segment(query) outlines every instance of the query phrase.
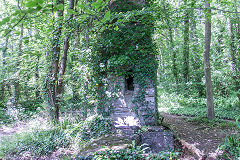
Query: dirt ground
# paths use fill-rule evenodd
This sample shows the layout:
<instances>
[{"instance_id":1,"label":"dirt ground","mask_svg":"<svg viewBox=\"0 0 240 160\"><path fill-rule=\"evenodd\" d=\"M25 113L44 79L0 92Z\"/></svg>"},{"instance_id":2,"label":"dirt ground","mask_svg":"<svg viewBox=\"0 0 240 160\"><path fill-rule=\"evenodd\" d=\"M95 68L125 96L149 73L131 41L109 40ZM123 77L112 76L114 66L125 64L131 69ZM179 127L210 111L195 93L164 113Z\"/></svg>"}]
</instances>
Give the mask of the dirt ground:
<instances>
[{"instance_id":1,"label":"dirt ground","mask_svg":"<svg viewBox=\"0 0 240 160\"><path fill-rule=\"evenodd\" d=\"M217 127L215 126L213 127L202 124L196 123L198 122L193 122L187 121L187 117L183 116L172 115L167 113L161 113L161 114L164 118L163 123L167 124L173 131L178 140L182 140L188 143L189 144L202 152L206 159L217 159L216 157L220 154L221 154L218 150L219 144L223 144L226 136L227 135L237 134L237 130L221 127ZM194 156L189 156L182 159L198 159L200 158L192 157Z\"/></svg>"},{"instance_id":2,"label":"dirt ground","mask_svg":"<svg viewBox=\"0 0 240 160\"><path fill-rule=\"evenodd\" d=\"M161 112L163 113L160 114L164 117L163 124L165 124L173 131L176 138L177 139L175 143L175 148L180 149L180 152L184 152L180 158L182 160L196 160L200 159L200 158L190 152L189 153L189 149L184 149L180 142L180 140L182 140L188 144L195 147L195 149L199 149L198 150L205 155L205 159L210 160L218 159L216 158L219 153L218 150L219 144L225 143L224 142L226 135L230 135L239 133L235 130L230 128L222 127L210 126L193 122L187 121L188 117L182 116L173 115L166 113ZM19 133L25 130L27 130L25 129L31 125L27 124L21 123L22 124L15 125L11 127L6 127L0 128L0 140L2 136L11 135L14 133ZM31 124L36 124L36 121ZM43 120L41 120L41 122L46 122ZM101 146L96 143L97 144L94 145Z\"/></svg>"}]
</instances>

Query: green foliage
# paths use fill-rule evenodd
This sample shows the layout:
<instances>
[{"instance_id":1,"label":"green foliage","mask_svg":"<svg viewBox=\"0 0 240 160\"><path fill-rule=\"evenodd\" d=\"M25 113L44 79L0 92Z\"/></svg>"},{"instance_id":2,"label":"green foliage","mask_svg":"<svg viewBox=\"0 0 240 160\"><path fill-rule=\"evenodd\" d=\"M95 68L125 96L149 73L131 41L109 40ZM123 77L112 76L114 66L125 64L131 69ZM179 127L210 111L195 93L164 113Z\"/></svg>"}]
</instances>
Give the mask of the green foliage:
<instances>
[{"instance_id":1,"label":"green foliage","mask_svg":"<svg viewBox=\"0 0 240 160\"><path fill-rule=\"evenodd\" d=\"M164 151L157 153L159 154L154 154L150 152L145 152L150 149L144 144L140 146L138 146L134 143L136 142L134 140L131 145L124 149L115 150L111 150L103 151L95 153L95 154L92 159L99 160L116 160L114 159L123 160L138 160L142 159L149 160L167 160L171 159L173 160L178 158L179 154L179 152L171 151Z\"/></svg>"},{"instance_id":2,"label":"green foliage","mask_svg":"<svg viewBox=\"0 0 240 160\"><path fill-rule=\"evenodd\" d=\"M224 144L220 146L220 149L224 151L223 156L224 159L240 159L240 134L235 135L227 136L226 135L225 142ZM239 120L238 118L236 121L239 131L240 131Z\"/></svg>"},{"instance_id":3,"label":"green foliage","mask_svg":"<svg viewBox=\"0 0 240 160\"><path fill-rule=\"evenodd\" d=\"M11 136L2 137L0 143L0 157L15 155L20 155L25 152L30 152L32 156L38 156L47 155L54 151L58 148L63 147L63 148L68 146L69 145L69 141L66 136L66 134L61 130L57 129L53 128L55 129L35 131L27 133L15 134Z\"/></svg>"},{"instance_id":4,"label":"green foliage","mask_svg":"<svg viewBox=\"0 0 240 160\"><path fill-rule=\"evenodd\" d=\"M116 159L127 160L131 160L144 159L146 158L145 151L145 150L149 148L144 146L146 145L138 146L136 146L135 141L133 141L131 145L124 149L116 150L110 150L99 152L96 153L93 159L100 160L112 160Z\"/></svg>"},{"instance_id":5,"label":"green foliage","mask_svg":"<svg viewBox=\"0 0 240 160\"><path fill-rule=\"evenodd\" d=\"M4 124L8 124L12 122L14 122L14 118L6 113L6 108L0 101L0 126Z\"/></svg>"},{"instance_id":6,"label":"green foliage","mask_svg":"<svg viewBox=\"0 0 240 160\"><path fill-rule=\"evenodd\" d=\"M73 125L68 127L70 128L66 130L66 134L67 133L81 145L82 145L87 142L94 138L96 138L106 134L110 133L112 128L111 121L111 120L102 116L95 115L90 117L89 117L85 120L79 122L75 124L71 124Z\"/></svg>"},{"instance_id":7,"label":"green foliage","mask_svg":"<svg viewBox=\"0 0 240 160\"><path fill-rule=\"evenodd\" d=\"M149 159L154 160L177 160L179 155L180 155L180 152L172 151L164 151L166 152L163 151L161 152L158 153L158 154L151 156L153 157Z\"/></svg>"},{"instance_id":8,"label":"green foliage","mask_svg":"<svg viewBox=\"0 0 240 160\"><path fill-rule=\"evenodd\" d=\"M110 22L114 27L117 23L117 29L107 29L103 32L97 36L97 40L94 44L92 50L91 61L93 69L93 73L94 81L101 85L96 86L96 91L98 102L97 107L100 108L98 112L104 113L103 107L112 107L107 103L110 100L105 93L109 86L106 81L106 79L109 75L119 77L128 77L129 71L133 77L135 83L141 86L139 91L138 96L134 97L134 102L138 102L139 105L147 106L148 104L144 102L145 90L148 85L150 81L155 83L157 65L156 56L155 45L152 41L153 27L154 20L153 15L151 8L141 4L124 0L125 1L115 1L110 8L112 15ZM153 115L151 109L149 115ZM116 87L113 94L117 91Z\"/></svg>"},{"instance_id":9,"label":"green foliage","mask_svg":"<svg viewBox=\"0 0 240 160\"><path fill-rule=\"evenodd\" d=\"M206 109L205 98L204 98L185 96L179 93L174 92L174 91L167 90L163 88L159 88L158 91L159 99L158 103L159 111L165 111L173 114L200 117L206 117ZM233 96L229 97L225 97L217 96L219 97L215 97L215 102L214 100L215 106L215 114L217 118L224 119L235 119L239 117L240 110L239 105L238 98Z\"/></svg>"}]
</instances>

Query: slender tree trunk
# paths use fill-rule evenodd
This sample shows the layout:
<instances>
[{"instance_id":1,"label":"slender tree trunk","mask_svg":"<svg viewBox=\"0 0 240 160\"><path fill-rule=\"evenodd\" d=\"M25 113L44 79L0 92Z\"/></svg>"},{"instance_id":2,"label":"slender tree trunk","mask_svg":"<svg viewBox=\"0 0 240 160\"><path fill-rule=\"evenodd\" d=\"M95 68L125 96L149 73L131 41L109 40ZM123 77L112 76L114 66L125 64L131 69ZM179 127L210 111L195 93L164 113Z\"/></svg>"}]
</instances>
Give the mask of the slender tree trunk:
<instances>
[{"instance_id":1,"label":"slender tree trunk","mask_svg":"<svg viewBox=\"0 0 240 160\"><path fill-rule=\"evenodd\" d=\"M53 40L53 49L52 66L50 74L51 76L51 81L49 84L48 95L50 107L50 111L51 119L55 121L59 121L59 117L60 101L61 103L64 88L63 86L64 80L63 82L63 77L65 73L67 60L67 55L69 47L69 43L70 33L67 33L64 40L64 45L63 52L60 64L59 66L60 50L60 45L59 43L61 38L62 30L62 24L61 22L57 22L58 26L57 32L55 38L57 38ZM70 9L74 9L74 0L70 0ZM63 10L58 10L58 18L62 17L63 15ZM64 4L64 0L58 0L56 5L60 4ZM70 15L70 21L73 17L73 14Z\"/></svg>"},{"instance_id":2,"label":"slender tree trunk","mask_svg":"<svg viewBox=\"0 0 240 160\"><path fill-rule=\"evenodd\" d=\"M22 51L22 40L24 32L23 25L22 23L21 26L21 31L19 44L18 49L18 60L16 65L16 69L15 71L16 77L13 82L14 89L13 94L13 105L14 107L18 106L20 95L20 79L19 75L20 77L20 72L17 70L20 70L19 66L20 66Z\"/></svg>"},{"instance_id":3,"label":"slender tree trunk","mask_svg":"<svg viewBox=\"0 0 240 160\"><path fill-rule=\"evenodd\" d=\"M6 60L6 56L8 45L9 36L8 38L7 36L5 43L5 45L2 52L2 63L3 71L3 75L5 75L5 70ZM5 86L6 84L5 79L2 83L1 87L1 91L0 96L1 100L4 100L5 98Z\"/></svg>"},{"instance_id":4,"label":"slender tree trunk","mask_svg":"<svg viewBox=\"0 0 240 160\"><path fill-rule=\"evenodd\" d=\"M20 94L20 82L19 84L20 78L20 72L17 71L20 70L19 65L20 67L21 58L20 60L22 53L22 42L24 31L23 27L23 23L21 23L20 26L21 29L20 34L20 39L18 49L18 60L16 64L15 74L16 78L14 79L12 83L14 87L12 88L14 88L13 95L13 106L16 107L18 106ZM18 1L18 9L21 10L21 8L19 0Z\"/></svg>"},{"instance_id":5,"label":"slender tree trunk","mask_svg":"<svg viewBox=\"0 0 240 160\"><path fill-rule=\"evenodd\" d=\"M57 86L57 96L60 97L56 100L58 100L57 105L59 105L62 100L62 98L64 90L64 84L63 77L65 73L66 70L67 58L69 48L70 44L69 46L69 40L71 35L68 31L65 36L64 43L63 53L62 56L60 66L59 72L59 76ZM74 10L74 0L70 0L70 9ZM73 17L73 14L70 15L70 21Z\"/></svg>"},{"instance_id":6,"label":"slender tree trunk","mask_svg":"<svg viewBox=\"0 0 240 160\"><path fill-rule=\"evenodd\" d=\"M237 40L236 55L236 63L235 61L236 67L236 86L237 96L239 100L240 103L240 22L239 13L236 11L238 11L237 8L237 4L238 4L236 0L235 0L235 4L236 8L235 6L236 15L237 25L237 30L236 28L237 32Z\"/></svg>"},{"instance_id":7,"label":"slender tree trunk","mask_svg":"<svg viewBox=\"0 0 240 160\"><path fill-rule=\"evenodd\" d=\"M58 90L58 95L64 94L63 93L63 76L65 73L66 67L67 57L69 46L69 41L71 34L68 32L67 31L64 41L64 45L62 57L60 65L59 76L58 83L58 87L57 92ZM72 9L73 11L74 7L74 0L70 0L70 9ZM70 21L73 17L73 14L70 15Z\"/></svg>"},{"instance_id":8,"label":"slender tree trunk","mask_svg":"<svg viewBox=\"0 0 240 160\"><path fill-rule=\"evenodd\" d=\"M177 85L179 81L178 76L178 72L176 62L177 56L176 55L176 51L174 50L173 35L172 29L170 26L169 31L170 41L172 56L172 65L173 69L172 67L173 71L173 74L175 78L176 83Z\"/></svg>"},{"instance_id":9,"label":"slender tree trunk","mask_svg":"<svg viewBox=\"0 0 240 160\"><path fill-rule=\"evenodd\" d=\"M190 27L189 22L189 11L187 10L184 16L184 50L183 59L184 63L182 64L184 64L183 69L183 73L185 81L186 84L189 80L189 25Z\"/></svg>"},{"instance_id":10,"label":"slender tree trunk","mask_svg":"<svg viewBox=\"0 0 240 160\"><path fill-rule=\"evenodd\" d=\"M37 101L40 101L41 97L40 96L40 92L38 88L39 76L39 58L40 58L38 55L37 60L37 64L35 69L35 73L36 85L37 83L35 90L35 97Z\"/></svg>"},{"instance_id":11,"label":"slender tree trunk","mask_svg":"<svg viewBox=\"0 0 240 160\"><path fill-rule=\"evenodd\" d=\"M50 55L51 57L51 63L49 77L47 83L48 104L48 111L50 115L51 120L56 122L57 121L59 120L59 106L57 98L57 88L56 84L58 79L59 63L60 51L60 47L62 28L62 22L61 17L63 17L63 10L57 10L57 14L55 22L55 32L53 36L52 45L52 54ZM56 5L60 5L60 4L64 5L64 0L57 0Z\"/></svg>"},{"instance_id":12,"label":"slender tree trunk","mask_svg":"<svg viewBox=\"0 0 240 160\"><path fill-rule=\"evenodd\" d=\"M170 25L169 15L166 9L166 5L164 0L162 3L162 5L163 5L166 17L167 26L168 26L170 46L170 51L172 55L172 70L175 80L177 87L178 87L179 78L178 77L178 73L176 61L176 51L174 49L175 45L174 47L173 36L173 30L171 24Z\"/></svg>"},{"instance_id":13,"label":"slender tree trunk","mask_svg":"<svg viewBox=\"0 0 240 160\"><path fill-rule=\"evenodd\" d=\"M204 67L205 75L206 85L206 89L207 107L207 116L209 120L215 119L214 118L214 106L213 97L212 84L211 77L210 60L210 53L211 35L211 15L210 2L207 0L205 2L205 8L207 9L205 25L205 42L204 59Z\"/></svg>"},{"instance_id":14,"label":"slender tree trunk","mask_svg":"<svg viewBox=\"0 0 240 160\"><path fill-rule=\"evenodd\" d=\"M197 31L196 21L193 16L192 23L192 36L193 46L191 51L193 54L192 64L194 72L194 80L196 84L196 89L197 87L199 97L201 97L205 95L204 92L204 86L202 84L202 78L204 75L204 74L201 69L202 64L201 64L199 52L200 52L198 43L199 44L198 40Z\"/></svg>"},{"instance_id":15,"label":"slender tree trunk","mask_svg":"<svg viewBox=\"0 0 240 160\"><path fill-rule=\"evenodd\" d=\"M237 93L237 96L240 102L240 93L238 93L240 90L240 81L239 70L239 66L237 62L237 47L235 45L235 38L233 28L233 24L231 20L230 21L230 33L231 41L230 45L231 49L231 53L232 67L233 76L233 80L235 84L235 89Z\"/></svg>"},{"instance_id":16,"label":"slender tree trunk","mask_svg":"<svg viewBox=\"0 0 240 160\"><path fill-rule=\"evenodd\" d=\"M88 77L86 74L86 78L84 84L84 91L85 91L83 96L84 98L84 106L83 111L84 109L83 118L86 119L87 117L87 115L88 103L89 105L87 96L88 94Z\"/></svg>"}]
</instances>

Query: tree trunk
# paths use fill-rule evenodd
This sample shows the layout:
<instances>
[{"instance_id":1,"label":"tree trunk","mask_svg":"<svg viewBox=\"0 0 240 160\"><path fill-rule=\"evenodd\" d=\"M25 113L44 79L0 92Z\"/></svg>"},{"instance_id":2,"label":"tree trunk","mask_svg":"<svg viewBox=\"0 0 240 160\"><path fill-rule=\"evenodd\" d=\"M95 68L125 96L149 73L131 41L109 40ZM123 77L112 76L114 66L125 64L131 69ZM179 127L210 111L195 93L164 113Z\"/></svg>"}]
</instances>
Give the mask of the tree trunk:
<instances>
[{"instance_id":1,"label":"tree trunk","mask_svg":"<svg viewBox=\"0 0 240 160\"><path fill-rule=\"evenodd\" d=\"M40 58L38 55L37 60L37 64L35 70L36 85L35 90L35 97L38 102L41 98L40 95L40 92L38 88L39 74L39 58Z\"/></svg>"},{"instance_id":2,"label":"tree trunk","mask_svg":"<svg viewBox=\"0 0 240 160\"><path fill-rule=\"evenodd\" d=\"M179 81L178 76L178 72L176 62L176 57L177 59L176 55L176 51L174 50L173 35L172 29L169 25L169 31L170 41L172 56L172 65L173 69L172 67L173 70L173 74L175 78L176 84L177 86Z\"/></svg>"},{"instance_id":3,"label":"tree trunk","mask_svg":"<svg viewBox=\"0 0 240 160\"><path fill-rule=\"evenodd\" d=\"M69 47L69 43L70 33L66 33L66 35L64 41L64 45L63 52L60 64L59 66L60 50L60 45L59 43L61 39L62 29L62 23L60 22L56 22L57 26L57 32L55 36L55 39L53 39L53 52L51 70L50 74L51 78L51 80L49 83L48 95L49 101L49 111L51 118L54 122L59 120L59 116L60 102L61 102L64 88L63 86L64 80L63 82L63 77L65 73L67 60L67 55ZM70 9L74 9L74 0L70 0ZM62 17L63 15L63 10L58 10L58 18ZM63 4L64 4L64 0L58 0L56 5ZM70 15L70 21L73 17L73 14Z\"/></svg>"},{"instance_id":4,"label":"tree trunk","mask_svg":"<svg viewBox=\"0 0 240 160\"><path fill-rule=\"evenodd\" d=\"M237 96L240 102L240 93L238 93L240 90L240 81L239 70L239 66L237 62L237 47L235 45L235 38L233 28L233 24L231 20L230 21L230 33L231 41L230 45L231 49L231 55L232 67L233 77L232 77L235 84L235 89L237 93Z\"/></svg>"},{"instance_id":5,"label":"tree trunk","mask_svg":"<svg viewBox=\"0 0 240 160\"><path fill-rule=\"evenodd\" d=\"M192 20L192 29L191 29L193 33L192 34L192 38L193 46L191 51L193 54L192 65L194 72L193 70L194 76L194 78L193 78L196 84L196 89L197 87L199 97L201 97L205 95L204 92L204 86L202 84L202 77L204 76L204 72L201 69L202 64L201 64L199 52L200 52L198 39L197 32L196 20L194 18L196 17L194 17L190 20Z\"/></svg>"},{"instance_id":6,"label":"tree trunk","mask_svg":"<svg viewBox=\"0 0 240 160\"><path fill-rule=\"evenodd\" d=\"M14 90L13 93L13 106L16 107L18 106L20 95L20 79L19 75L20 77L20 72L17 70L20 70L19 65L20 67L21 58L20 60L22 53L22 40L24 32L23 25L24 24L21 24L21 28L20 39L18 49L18 60L16 66L15 74L16 78L13 81Z\"/></svg>"},{"instance_id":7,"label":"tree trunk","mask_svg":"<svg viewBox=\"0 0 240 160\"><path fill-rule=\"evenodd\" d=\"M59 75L57 91L58 91L57 93L60 97L63 93L63 76L65 73L66 67L67 57L69 46L69 39L71 35L69 32L67 32L64 40L64 44L63 53L60 65ZM74 10L74 0L70 0L70 9ZM73 14L70 15L70 21L73 17Z\"/></svg>"},{"instance_id":8,"label":"tree trunk","mask_svg":"<svg viewBox=\"0 0 240 160\"><path fill-rule=\"evenodd\" d=\"M184 16L184 50L183 59L184 63L182 64L184 64L183 69L183 74L185 81L186 84L189 80L189 14L188 10L187 10Z\"/></svg>"},{"instance_id":9,"label":"tree trunk","mask_svg":"<svg viewBox=\"0 0 240 160\"><path fill-rule=\"evenodd\" d=\"M173 34L173 30L169 20L170 19L169 16L168 11L167 13L165 1L161 2L163 3L164 10L165 12L167 25L168 27L169 35L170 51L172 55L172 70L175 80L177 87L178 87L179 78L178 77L178 73L176 61L176 51L174 49Z\"/></svg>"},{"instance_id":10,"label":"tree trunk","mask_svg":"<svg viewBox=\"0 0 240 160\"><path fill-rule=\"evenodd\" d=\"M6 55L8 44L9 37L7 37L5 43L5 47L3 48L2 55L2 60L3 74L5 76L5 71L6 59ZM5 86L6 84L5 80L4 80L3 80L1 88L1 91L0 96L1 100L4 100L5 98ZM3 78L5 79L5 77Z\"/></svg>"},{"instance_id":11,"label":"tree trunk","mask_svg":"<svg viewBox=\"0 0 240 160\"><path fill-rule=\"evenodd\" d=\"M240 66L240 24L239 13L237 11L237 4L238 4L236 0L235 1L235 7L236 5L235 9L236 13L237 27L237 33L236 37L237 35L237 40L236 55L236 63L235 61L236 67L236 88L237 96L240 103L240 70L239 72Z\"/></svg>"},{"instance_id":12,"label":"tree trunk","mask_svg":"<svg viewBox=\"0 0 240 160\"><path fill-rule=\"evenodd\" d=\"M207 0L205 2L205 8L207 9L205 25L205 41L204 58L204 66L206 85L206 89L207 107L207 116L208 120L210 120L214 119L214 106L213 97L212 84L211 77L210 60L210 53L211 35L211 15L210 2Z\"/></svg>"},{"instance_id":13,"label":"tree trunk","mask_svg":"<svg viewBox=\"0 0 240 160\"><path fill-rule=\"evenodd\" d=\"M57 122L59 119L59 105L57 102L57 87L56 85L58 76L59 66L60 47L61 38L62 28L62 22L61 17L63 17L63 10L57 10L57 16L55 22L55 31L52 42L52 47L51 62L49 77L47 83L48 104L48 111L50 115L50 117L53 122ZM64 5L64 0L57 0L56 5L60 5L60 4Z\"/></svg>"},{"instance_id":14,"label":"tree trunk","mask_svg":"<svg viewBox=\"0 0 240 160\"><path fill-rule=\"evenodd\" d=\"M21 60L20 58L22 54L22 42L24 31L23 27L23 23L22 22L20 26L21 28L20 35L20 39L18 49L18 60L16 64L15 72L15 76L16 76L12 83L14 87L12 88L14 88L13 95L13 106L16 107L18 106L18 103L20 95L20 82L19 84L20 78L20 72L17 71L21 69L19 67ZM18 1L18 9L21 10L21 9L20 5L19 0Z\"/></svg>"}]
</instances>

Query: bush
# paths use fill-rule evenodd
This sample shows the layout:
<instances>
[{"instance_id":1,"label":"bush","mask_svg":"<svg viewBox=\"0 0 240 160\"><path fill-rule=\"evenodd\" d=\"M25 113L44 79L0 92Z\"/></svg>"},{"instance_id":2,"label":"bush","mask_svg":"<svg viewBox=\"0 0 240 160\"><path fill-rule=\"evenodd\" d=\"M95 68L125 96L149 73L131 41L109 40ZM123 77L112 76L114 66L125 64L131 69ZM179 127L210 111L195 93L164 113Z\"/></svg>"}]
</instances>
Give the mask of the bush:
<instances>
[{"instance_id":1,"label":"bush","mask_svg":"<svg viewBox=\"0 0 240 160\"><path fill-rule=\"evenodd\" d=\"M240 158L240 134L237 135L227 136L225 140L225 143L219 147L221 148L224 152L223 153L223 158L226 159L234 159L239 160ZM237 118L236 122L239 130L240 130L240 126Z\"/></svg>"},{"instance_id":2,"label":"bush","mask_svg":"<svg viewBox=\"0 0 240 160\"><path fill-rule=\"evenodd\" d=\"M4 137L3 136L1 141L0 142L0 157L6 156L9 155L19 155L24 152L26 151L30 152L32 156L48 155L50 153L56 150L57 148L62 147L66 147L69 145L69 141L63 131L58 129L51 129L49 130L44 130L31 132L29 133L15 134L12 136Z\"/></svg>"},{"instance_id":3,"label":"bush","mask_svg":"<svg viewBox=\"0 0 240 160\"><path fill-rule=\"evenodd\" d=\"M160 88L158 90L158 106L160 111L170 112L171 114L182 115L201 117L206 117L207 114L206 109L206 98L202 98L191 96L186 97L179 93L166 91L166 89ZM235 119L239 117L240 109L240 105L237 97L235 96L231 96L225 97L216 96L214 97L215 115L216 117L222 119Z\"/></svg>"},{"instance_id":4,"label":"bush","mask_svg":"<svg viewBox=\"0 0 240 160\"><path fill-rule=\"evenodd\" d=\"M75 137L81 142L86 142L93 138L96 138L111 132L112 129L111 120L102 116L101 116L96 115L89 117L84 121L79 122L76 126L68 130L68 134L69 133L71 137Z\"/></svg>"},{"instance_id":5,"label":"bush","mask_svg":"<svg viewBox=\"0 0 240 160\"><path fill-rule=\"evenodd\" d=\"M136 146L135 141L133 141L131 145L127 148L118 150L110 150L98 152L95 155L93 159L109 160L113 160L117 159L122 160L137 160L144 159L148 156L145 155L145 150L149 148L144 148L144 146Z\"/></svg>"},{"instance_id":6,"label":"bush","mask_svg":"<svg viewBox=\"0 0 240 160\"><path fill-rule=\"evenodd\" d=\"M10 123L14 121L14 118L13 117L6 114L6 108L7 110L6 106L4 106L0 101L0 125L5 124L6 124Z\"/></svg>"},{"instance_id":7,"label":"bush","mask_svg":"<svg viewBox=\"0 0 240 160\"><path fill-rule=\"evenodd\" d=\"M110 150L98 152L94 155L92 159L103 160L144 160L166 160L173 159L171 160L177 159L178 155L179 157L179 152L171 151L163 151L158 153L158 154L147 153L144 151L149 150L149 147L145 147L147 146L144 144L140 146L136 146L135 141L133 141L131 145L124 149L116 150Z\"/></svg>"}]
</instances>

